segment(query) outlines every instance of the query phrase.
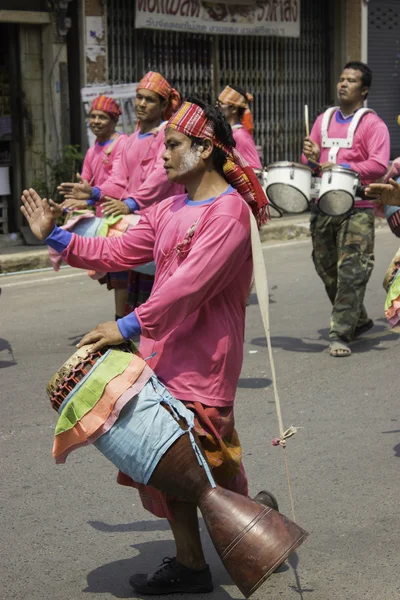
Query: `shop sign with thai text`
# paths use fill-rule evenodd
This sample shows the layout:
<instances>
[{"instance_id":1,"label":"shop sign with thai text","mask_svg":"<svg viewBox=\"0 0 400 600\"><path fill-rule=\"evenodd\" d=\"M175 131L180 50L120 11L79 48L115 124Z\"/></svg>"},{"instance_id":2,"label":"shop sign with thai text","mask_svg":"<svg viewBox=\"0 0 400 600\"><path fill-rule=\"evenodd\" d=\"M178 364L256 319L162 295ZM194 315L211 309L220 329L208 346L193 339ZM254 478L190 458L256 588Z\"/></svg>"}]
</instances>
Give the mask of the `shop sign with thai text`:
<instances>
[{"instance_id":1,"label":"shop sign with thai text","mask_svg":"<svg viewBox=\"0 0 400 600\"><path fill-rule=\"evenodd\" d=\"M164 30L211 34L247 35L262 36L300 37L300 0L239 0L227 2L216 2L197 0L136 0L136 28L159 29Z\"/></svg>"}]
</instances>

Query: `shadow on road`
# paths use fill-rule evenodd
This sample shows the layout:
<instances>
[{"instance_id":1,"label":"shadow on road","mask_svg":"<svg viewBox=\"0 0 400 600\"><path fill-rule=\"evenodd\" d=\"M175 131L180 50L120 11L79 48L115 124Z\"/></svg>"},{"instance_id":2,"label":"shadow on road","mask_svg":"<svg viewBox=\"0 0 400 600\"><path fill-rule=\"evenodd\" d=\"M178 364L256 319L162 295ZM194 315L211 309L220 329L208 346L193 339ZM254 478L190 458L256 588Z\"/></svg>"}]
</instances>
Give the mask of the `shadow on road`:
<instances>
[{"instance_id":1,"label":"shadow on road","mask_svg":"<svg viewBox=\"0 0 400 600\"><path fill-rule=\"evenodd\" d=\"M149 564L149 556L152 562L154 556L159 557L159 565L164 557L175 555L175 543L171 540L158 540L156 541L140 543L131 546L137 550L139 554L129 559L118 560L101 566L88 573L87 578L87 587L82 591L102 594L107 593L116 598L138 598L143 597L134 592L129 584L129 579L132 574L152 572L157 569L158 564ZM220 585L232 585L232 581L221 564L212 565L215 589L212 598L220 600L231 600L235 598L223 589ZM182 595L170 595L171 598L182 598ZM239 600L240 595L238 591L236 600Z\"/></svg>"},{"instance_id":2,"label":"shadow on road","mask_svg":"<svg viewBox=\"0 0 400 600\"><path fill-rule=\"evenodd\" d=\"M255 292L250 294L247 302L247 306L259 305L258 304L258 298L256 293ZM276 304L276 302L277 301L273 300L272 294L269 294L269 304ZM276 289L276 286L273 288L271 289Z\"/></svg>"},{"instance_id":3,"label":"shadow on road","mask_svg":"<svg viewBox=\"0 0 400 600\"><path fill-rule=\"evenodd\" d=\"M270 386L272 384L272 380L265 378L240 378L238 382L238 388L253 389L263 389Z\"/></svg>"},{"instance_id":4,"label":"shadow on road","mask_svg":"<svg viewBox=\"0 0 400 600\"><path fill-rule=\"evenodd\" d=\"M315 343L315 340L310 341L306 341L300 338L285 336L273 336L271 339L272 346L281 348L286 351L297 352L316 353L323 352L327 348L326 344ZM263 347L266 347L266 341L264 337L258 337L251 340L252 344Z\"/></svg>"},{"instance_id":5,"label":"shadow on road","mask_svg":"<svg viewBox=\"0 0 400 600\"><path fill-rule=\"evenodd\" d=\"M9 360L0 360L0 369L5 368L16 365L17 363L14 356L11 344L5 339L4 338L0 338L0 352L4 351L8 352ZM4 358L4 356L1 357Z\"/></svg>"},{"instance_id":6,"label":"shadow on road","mask_svg":"<svg viewBox=\"0 0 400 600\"><path fill-rule=\"evenodd\" d=\"M396 332L392 332L386 328L383 328L382 332L378 332L369 336L362 337L358 338L351 343L352 352L357 353L363 353L368 352L371 350L380 351L384 351L390 348L379 347L381 342L390 341L394 341L399 338L399 334Z\"/></svg>"},{"instance_id":7,"label":"shadow on road","mask_svg":"<svg viewBox=\"0 0 400 600\"><path fill-rule=\"evenodd\" d=\"M315 339L311 338L300 338L288 336L275 336L271 337L271 342L273 347L277 347L289 352L319 353L325 351L329 342L329 329L325 328L317 331L319 338ZM373 329L364 336L362 336L351 342L352 353L364 353L372 350L379 351L387 350L387 348L380 347L381 342L388 341L394 341L400 338L399 333L390 329L386 326L381 324L375 324ZM262 347L266 347L266 340L264 336L252 339L250 343ZM385 321L385 319L378 319L378 321Z\"/></svg>"},{"instance_id":8,"label":"shadow on road","mask_svg":"<svg viewBox=\"0 0 400 600\"><path fill-rule=\"evenodd\" d=\"M395 457L399 457L400 459L400 442L393 447L394 455ZM387 434L400 433L400 430L392 430L388 431L383 431L382 434Z\"/></svg>"},{"instance_id":9,"label":"shadow on road","mask_svg":"<svg viewBox=\"0 0 400 600\"><path fill-rule=\"evenodd\" d=\"M89 332L83 332L85 333L78 334L68 337L68 340L71 341L70 346L76 346L76 344Z\"/></svg>"},{"instance_id":10,"label":"shadow on road","mask_svg":"<svg viewBox=\"0 0 400 600\"><path fill-rule=\"evenodd\" d=\"M295 577L296 585L294 586L289 586L292 590L299 594L299 597L303 600L304 596L302 595L305 593L312 592L315 590L312 588L303 588L300 580L299 569L298 571L299 563L299 559L297 553L293 553L289 558L288 561L293 571Z\"/></svg>"},{"instance_id":11,"label":"shadow on road","mask_svg":"<svg viewBox=\"0 0 400 600\"><path fill-rule=\"evenodd\" d=\"M88 524L97 530L106 533L114 533L118 532L120 533L133 532L156 531L169 531L170 527L168 521L165 519L159 519L153 520L138 521L130 523L116 524L110 524L100 521L88 521Z\"/></svg>"}]
</instances>

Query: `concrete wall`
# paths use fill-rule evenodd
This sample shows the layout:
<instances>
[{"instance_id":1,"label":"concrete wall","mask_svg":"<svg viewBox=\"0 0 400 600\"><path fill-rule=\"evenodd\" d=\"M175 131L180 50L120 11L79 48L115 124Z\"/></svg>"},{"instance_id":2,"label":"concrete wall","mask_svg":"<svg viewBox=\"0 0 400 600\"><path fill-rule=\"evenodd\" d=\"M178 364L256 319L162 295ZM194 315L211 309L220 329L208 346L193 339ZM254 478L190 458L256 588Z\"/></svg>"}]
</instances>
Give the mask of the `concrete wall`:
<instances>
[{"instance_id":1,"label":"concrete wall","mask_svg":"<svg viewBox=\"0 0 400 600\"><path fill-rule=\"evenodd\" d=\"M349 61L354 60L367 62L367 42L368 20L368 0L335 0L332 9L333 37L332 59L333 63L332 74L332 88L333 94L336 87L337 80L341 72L344 65Z\"/></svg>"},{"instance_id":2,"label":"concrete wall","mask_svg":"<svg viewBox=\"0 0 400 600\"><path fill-rule=\"evenodd\" d=\"M23 185L28 185L43 176L44 161L40 154L44 153L50 158L55 158L61 150L63 146L69 142L64 124L67 116L67 112L63 98L68 98L68 89L62 88L60 73L60 65L65 64L67 59L66 52L66 44L57 38L53 23L42 26L21 24L19 28L21 86L23 102L24 145Z\"/></svg>"},{"instance_id":3,"label":"concrete wall","mask_svg":"<svg viewBox=\"0 0 400 600\"><path fill-rule=\"evenodd\" d=\"M347 0L346 5L346 61L355 60L359 61L362 60L362 15L364 0Z\"/></svg>"},{"instance_id":4,"label":"concrete wall","mask_svg":"<svg viewBox=\"0 0 400 600\"><path fill-rule=\"evenodd\" d=\"M107 39L106 35L107 28L105 3L101 0L83 0L83 7L84 25L83 30L85 54L85 72L84 81L85 85L105 82L108 70L107 61Z\"/></svg>"},{"instance_id":5,"label":"concrete wall","mask_svg":"<svg viewBox=\"0 0 400 600\"><path fill-rule=\"evenodd\" d=\"M41 27L34 25L21 25L19 31L20 57L22 104L24 160L23 170L24 178L24 186L38 179L41 175L43 160L38 154L45 151L45 120L43 92Z\"/></svg>"}]
</instances>

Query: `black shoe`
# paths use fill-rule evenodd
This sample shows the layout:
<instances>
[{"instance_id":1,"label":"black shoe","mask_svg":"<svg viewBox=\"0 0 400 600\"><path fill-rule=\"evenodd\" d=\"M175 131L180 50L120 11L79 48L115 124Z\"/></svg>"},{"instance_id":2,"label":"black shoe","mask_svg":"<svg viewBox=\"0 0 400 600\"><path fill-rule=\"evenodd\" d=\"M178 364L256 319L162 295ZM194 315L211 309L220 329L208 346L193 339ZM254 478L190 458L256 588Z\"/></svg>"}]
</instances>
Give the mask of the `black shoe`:
<instances>
[{"instance_id":1,"label":"black shoe","mask_svg":"<svg viewBox=\"0 0 400 600\"><path fill-rule=\"evenodd\" d=\"M369 319L367 322L362 325L355 328L353 335L353 339L354 339L365 333L371 329L373 328L374 324L373 320Z\"/></svg>"},{"instance_id":2,"label":"black shoe","mask_svg":"<svg viewBox=\"0 0 400 600\"><path fill-rule=\"evenodd\" d=\"M274 495L270 492L263 490L262 490L255 496L253 500L267 507L269 507L279 512L278 502L277 501Z\"/></svg>"},{"instance_id":3,"label":"black shoe","mask_svg":"<svg viewBox=\"0 0 400 600\"><path fill-rule=\"evenodd\" d=\"M160 595L176 593L207 593L213 591L213 584L210 570L208 565L200 570L193 570L181 564L174 558L163 558L163 564L150 578L145 574L133 574L129 580L130 584L137 593L148 595Z\"/></svg>"}]
</instances>

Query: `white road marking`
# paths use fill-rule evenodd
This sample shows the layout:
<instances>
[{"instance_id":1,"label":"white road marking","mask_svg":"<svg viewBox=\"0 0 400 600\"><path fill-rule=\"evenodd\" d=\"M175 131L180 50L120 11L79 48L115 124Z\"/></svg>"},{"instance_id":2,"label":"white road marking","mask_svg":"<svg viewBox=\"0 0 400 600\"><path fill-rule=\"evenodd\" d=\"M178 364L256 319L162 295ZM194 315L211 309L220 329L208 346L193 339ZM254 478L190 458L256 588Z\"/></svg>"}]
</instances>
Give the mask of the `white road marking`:
<instances>
[{"instance_id":1,"label":"white road marking","mask_svg":"<svg viewBox=\"0 0 400 600\"><path fill-rule=\"evenodd\" d=\"M15 282L11 283L7 283L0 286L2 288L9 288L18 286L34 284L41 283L46 283L51 282L49 283L57 282L63 279L66 279L86 276L87 278L87 273L73 273L75 274L64 275L48 278L32 279L25 281Z\"/></svg>"}]
</instances>

